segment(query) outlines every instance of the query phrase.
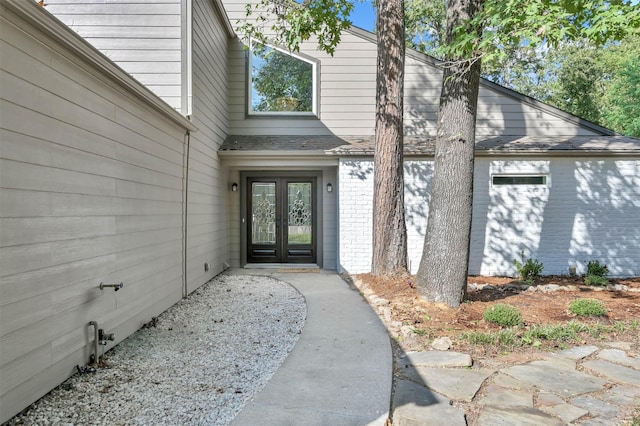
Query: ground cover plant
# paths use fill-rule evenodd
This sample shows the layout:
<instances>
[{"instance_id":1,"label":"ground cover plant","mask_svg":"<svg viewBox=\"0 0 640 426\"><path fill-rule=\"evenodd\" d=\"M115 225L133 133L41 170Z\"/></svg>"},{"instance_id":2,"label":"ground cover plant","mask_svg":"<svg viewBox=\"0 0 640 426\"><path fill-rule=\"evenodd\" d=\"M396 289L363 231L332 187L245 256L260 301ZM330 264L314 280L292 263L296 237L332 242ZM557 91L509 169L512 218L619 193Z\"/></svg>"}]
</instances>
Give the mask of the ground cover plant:
<instances>
[{"instance_id":1,"label":"ground cover plant","mask_svg":"<svg viewBox=\"0 0 640 426\"><path fill-rule=\"evenodd\" d=\"M539 357L542 353L585 344L601 344L614 341L629 342L634 353L640 353L640 278L626 279L611 279L610 287L595 287L585 285L583 276L542 276L537 278L535 284L530 286L517 279L505 277L470 277L467 298L458 308L451 308L445 305L427 302L419 298L411 276L391 279L364 274L354 277L380 297L390 301L391 321L410 326L414 332L409 336L396 338L398 345L405 351L428 349L435 338L448 336L453 342L452 350L470 353L480 366L484 362L511 364ZM606 310L606 316L579 315L571 310L572 302L589 299L597 302L586 302L590 306L603 304ZM517 318L516 310L521 314L521 321L514 320L515 324L505 319ZM547 291L546 287L554 287L556 291ZM499 325L495 318L506 321ZM615 286L626 290L614 290ZM502 304L509 307L495 307ZM586 303L578 302L577 306Z\"/></svg>"},{"instance_id":2,"label":"ground cover plant","mask_svg":"<svg viewBox=\"0 0 640 426\"><path fill-rule=\"evenodd\" d=\"M501 303L499 303L486 309L483 315L484 320L491 322L500 326L507 327L521 325L522 323L522 314L516 307Z\"/></svg>"},{"instance_id":3,"label":"ground cover plant","mask_svg":"<svg viewBox=\"0 0 640 426\"><path fill-rule=\"evenodd\" d=\"M573 313L579 316L604 316L607 314L607 310L605 304L599 300L591 299L582 299L577 299L570 304L569 310Z\"/></svg>"}]
</instances>

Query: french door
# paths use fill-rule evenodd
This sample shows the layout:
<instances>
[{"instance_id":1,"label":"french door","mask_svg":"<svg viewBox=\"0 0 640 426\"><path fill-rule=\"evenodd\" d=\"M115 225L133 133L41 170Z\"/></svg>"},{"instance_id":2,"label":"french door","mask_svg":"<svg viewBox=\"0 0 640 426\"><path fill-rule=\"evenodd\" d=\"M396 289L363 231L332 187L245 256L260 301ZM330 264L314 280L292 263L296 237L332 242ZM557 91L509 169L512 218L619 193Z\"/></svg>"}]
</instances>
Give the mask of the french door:
<instances>
[{"instance_id":1,"label":"french door","mask_svg":"<svg viewBox=\"0 0 640 426\"><path fill-rule=\"evenodd\" d=\"M262 178L247 178L247 262L252 263L316 263L316 244L316 179L312 177L260 177Z\"/></svg>"}]
</instances>

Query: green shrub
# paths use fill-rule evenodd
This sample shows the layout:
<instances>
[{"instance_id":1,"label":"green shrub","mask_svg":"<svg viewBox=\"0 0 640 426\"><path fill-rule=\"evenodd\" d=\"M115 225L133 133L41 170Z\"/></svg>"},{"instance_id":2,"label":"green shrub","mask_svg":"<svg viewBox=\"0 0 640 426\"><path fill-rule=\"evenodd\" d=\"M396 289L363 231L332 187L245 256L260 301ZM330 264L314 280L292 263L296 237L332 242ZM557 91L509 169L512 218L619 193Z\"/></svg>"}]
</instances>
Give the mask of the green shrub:
<instances>
[{"instance_id":1,"label":"green shrub","mask_svg":"<svg viewBox=\"0 0 640 426\"><path fill-rule=\"evenodd\" d=\"M602 264L597 260L587 261L587 271L586 275L591 276L606 277L609 272L608 266L606 264Z\"/></svg>"},{"instance_id":2,"label":"green shrub","mask_svg":"<svg viewBox=\"0 0 640 426\"><path fill-rule=\"evenodd\" d=\"M595 299L577 299L572 302L569 308L571 312L577 315L582 316L604 316L608 313L606 307L603 302Z\"/></svg>"},{"instance_id":3,"label":"green shrub","mask_svg":"<svg viewBox=\"0 0 640 426\"><path fill-rule=\"evenodd\" d=\"M606 277L595 275L587 275L584 281L586 285L593 286L607 286L609 282Z\"/></svg>"},{"instance_id":4,"label":"green shrub","mask_svg":"<svg viewBox=\"0 0 640 426\"><path fill-rule=\"evenodd\" d=\"M602 264L597 260L592 260L587 262L587 271L585 279L585 284L593 286L605 286L609 283L606 277L609 272L608 266L606 264Z\"/></svg>"},{"instance_id":5,"label":"green shrub","mask_svg":"<svg viewBox=\"0 0 640 426\"><path fill-rule=\"evenodd\" d=\"M525 257L524 251L520 252L521 262L514 258L514 264L517 271L521 279L526 282L532 282L541 275L544 268L543 264L536 259L528 258Z\"/></svg>"},{"instance_id":6,"label":"green shrub","mask_svg":"<svg viewBox=\"0 0 640 426\"><path fill-rule=\"evenodd\" d=\"M515 307L504 304L496 304L485 310L483 317L486 321L492 322L498 325L508 327L522 324L522 313Z\"/></svg>"}]
</instances>

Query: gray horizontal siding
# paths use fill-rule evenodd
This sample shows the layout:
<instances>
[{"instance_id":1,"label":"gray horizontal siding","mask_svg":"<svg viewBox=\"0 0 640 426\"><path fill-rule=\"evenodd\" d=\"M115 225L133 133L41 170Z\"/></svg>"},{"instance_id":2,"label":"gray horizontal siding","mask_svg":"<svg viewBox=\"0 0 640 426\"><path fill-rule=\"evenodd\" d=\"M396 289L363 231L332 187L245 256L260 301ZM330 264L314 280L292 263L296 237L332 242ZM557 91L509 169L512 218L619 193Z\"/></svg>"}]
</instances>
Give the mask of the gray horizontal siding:
<instances>
[{"instance_id":1,"label":"gray horizontal siding","mask_svg":"<svg viewBox=\"0 0 640 426\"><path fill-rule=\"evenodd\" d=\"M181 298L183 289L183 195L184 129L98 72L72 52L52 42L3 7L1 19L0 76L0 285L0 423L21 410L72 374L75 366L86 364L90 353L92 331L86 325L93 319L109 332L115 332L117 343ZM117 293L97 289L100 282L125 282L125 288Z\"/></svg>"},{"instance_id":2,"label":"gray horizontal siding","mask_svg":"<svg viewBox=\"0 0 640 426\"><path fill-rule=\"evenodd\" d=\"M182 69L181 36L181 0L119 0L107 2L89 1L52 0L47 2L46 9L100 50L109 58L135 77L142 83L176 109L181 109L182 103L181 73Z\"/></svg>"},{"instance_id":3,"label":"gray horizontal siding","mask_svg":"<svg viewBox=\"0 0 640 426\"><path fill-rule=\"evenodd\" d=\"M223 269L223 264L229 261L227 227L225 202L227 195L226 173L222 169L217 153L219 147L226 137L228 125L227 95L228 91L227 72L228 67L227 54L229 39L220 19L210 0L193 0L193 121L200 130L192 134L189 153L188 212L187 252L189 256L186 266L187 289L190 293ZM211 268L207 273L204 269L205 262L210 264Z\"/></svg>"},{"instance_id":4,"label":"gray horizontal siding","mask_svg":"<svg viewBox=\"0 0 640 426\"><path fill-rule=\"evenodd\" d=\"M334 134L339 136L370 135L374 132L376 64L376 45L374 39L351 33L343 33L342 40L333 57L317 50L314 42L304 43L300 52L320 61L320 119L315 122L301 118L267 118L245 117L246 106L245 51L240 41L233 43L230 52L230 92L229 103L231 132L235 134L258 135L290 134L323 135ZM580 124L575 120L569 120L565 114L552 108L539 108L505 92L483 84L479 95L477 129L477 136L482 137L498 135L522 135L545 136L568 135L590 135L598 133ZM405 133L412 136L435 136L442 77L442 71L434 66L431 60L422 60L418 54L407 55L405 70ZM225 0L225 6L231 22L245 19L245 0Z\"/></svg>"}]
</instances>

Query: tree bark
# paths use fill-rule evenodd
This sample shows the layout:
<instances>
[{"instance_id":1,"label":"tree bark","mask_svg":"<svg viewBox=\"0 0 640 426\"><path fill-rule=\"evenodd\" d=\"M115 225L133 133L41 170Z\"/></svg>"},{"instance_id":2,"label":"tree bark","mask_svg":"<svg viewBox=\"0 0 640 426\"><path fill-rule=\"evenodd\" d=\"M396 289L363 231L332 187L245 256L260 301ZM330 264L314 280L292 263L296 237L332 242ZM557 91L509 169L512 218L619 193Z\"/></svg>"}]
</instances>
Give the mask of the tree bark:
<instances>
[{"instance_id":1,"label":"tree bark","mask_svg":"<svg viewBox=\"0 0 640 426\"><path fill-rule=\"evenodd\" d=\"M377 60L376 118L375 135L373 222L373 245L372 272L377 275L393 275L407 271L407 248L404 203L403 148L403 95L405 46L404 23L404 0L379 0L378 5L377 30L378 37Z\"/></svg>"},{"instance_id":2,"label":"tree bark","mask_svg":"<svg viewBox=\"0 0 640 426\"><path fill-rule=\"evenodd\" d=\"M455 307L460 305L466 294L472 215L475 135L475 128L480 72L480 59L473 61L466 58L449 58L444 73L439 107L433 181L424 247L416 281L421 296L429 301L442 302ZM463 20L473 18L483 4L485 0L456 0L448 2L447 17L447 43L453 39L453 29L462 24Z\"/></svg>"}]
</instances>

